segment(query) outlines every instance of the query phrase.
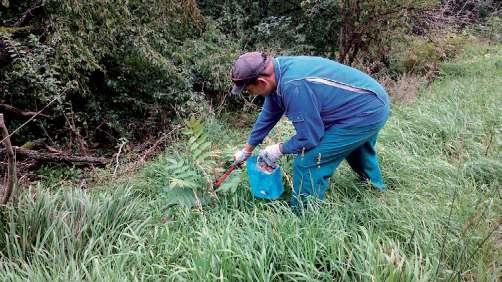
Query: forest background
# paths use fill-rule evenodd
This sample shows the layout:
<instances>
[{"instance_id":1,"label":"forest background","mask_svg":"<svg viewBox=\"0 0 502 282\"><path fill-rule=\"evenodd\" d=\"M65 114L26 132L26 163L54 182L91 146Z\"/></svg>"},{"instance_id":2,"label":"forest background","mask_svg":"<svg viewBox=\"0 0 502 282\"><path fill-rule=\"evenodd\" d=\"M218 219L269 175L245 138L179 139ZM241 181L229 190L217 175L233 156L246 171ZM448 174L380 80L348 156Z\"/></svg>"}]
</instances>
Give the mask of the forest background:
<instances>
[{"instance_id":1,"label":"forest background","mask_svg":"<svg viewBox=\"0 0 502 282\"><path fill-rule=\"evenodd\" d=\"M41 108L44 112L11 137L15 145L46 150L49 145L53 150L83 154L107 154L124 138L136 144L155 139L159 133L170 129L174 118L182 118L194 113L238 109L245 103L242 99L229 97L229 69L236 56L246 50L261 50L275 54L294 55L301 54L325 56L359 68L391 84L403 77L417 81L419 76L430 80L437 74L439 62L455 55L467 37L459 31L474 23L483 22L483 33L494 34L498 27L497 17L489 17L499 8L494 1L438 1L432 0L410 1L403 0L381 1L94 1L84 4L77 1L15 1L3 0L0 9L1 24L0 31L0 107L6 116L9 130L16 129Z\"/></svg>"}]
</instances>

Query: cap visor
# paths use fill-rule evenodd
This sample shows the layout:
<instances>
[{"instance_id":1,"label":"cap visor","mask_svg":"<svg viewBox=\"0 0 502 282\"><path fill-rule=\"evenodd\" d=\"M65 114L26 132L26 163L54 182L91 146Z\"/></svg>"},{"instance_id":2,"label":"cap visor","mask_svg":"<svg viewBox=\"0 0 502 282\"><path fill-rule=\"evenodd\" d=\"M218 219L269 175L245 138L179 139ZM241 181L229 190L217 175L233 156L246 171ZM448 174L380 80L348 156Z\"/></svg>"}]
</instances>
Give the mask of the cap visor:
<instances>
[{"instance_id":1,"label":"cap visor","mask_svg":"<svg viewBox=\"0 0 502 282\"><path fill-rule=\"evenodd\" d=\"M235 95L240 94L246 86L245 84L239 85L234 84L233 89L232 87L231 93Z\"/></svg>"}]
</instances>

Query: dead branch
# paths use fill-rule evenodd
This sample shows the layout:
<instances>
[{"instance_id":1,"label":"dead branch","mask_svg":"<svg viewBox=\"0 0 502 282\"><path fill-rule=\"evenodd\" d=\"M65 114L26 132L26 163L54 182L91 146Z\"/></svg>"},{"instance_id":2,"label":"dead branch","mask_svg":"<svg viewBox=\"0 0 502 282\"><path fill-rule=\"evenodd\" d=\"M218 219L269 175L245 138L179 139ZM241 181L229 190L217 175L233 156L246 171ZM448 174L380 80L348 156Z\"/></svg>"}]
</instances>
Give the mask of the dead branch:
<instances>
[{"instance_id":1,"label":"dead branch","mask_svg":"<svg viewBox=\"0 0 502 282\"><path fill-rule=\"evenodd\" d=\"M159 146L162 144L164 144L171 135L183 127L183 125L179 125L177 126L167 133L163 134L151 147L136 161L128 165L127 168L122 171L122 173L125 173L130 172L135 170L144 164L151 156L153 154L157 151Z\"/></svg>"},{"instance_id":2,"label":"dead branch","mask_svg":"<svg viewBox=\"0 0 502 282\"><path fill-rule=\"evenodd\" d=\"M69 127L71 135L74 136L77 143L81 152L85 153L88 151L87 148L87 144L85 140L81 135L75 123L74 118L74 113L72 109L69 118L63 111L63 114ZM71 138L70 140L70 145L71 143Z\"/></svg>"},{"instance_id":3,"label":"dead branch","mask_svg":"<svg viewBox=\"0 0 502 282\"><path fill-rule=\"evenodd\" d=\"M167 139L167 138L171 136L171 134L180 129L185 125L179 125L177 126L169 132L162 135L162 137L153 144L145 153L141 158L140 161L143 162L148 159L151 155L153 153L154 153L158 146L164 143Z\"/></svg>"},{"instance_id":4,"label":"dead branch","mask_svg":"<svg viewBox=\"0 0 502 282\"><path fill-rule=\"evenodd\" d=\"M21 147L13 146L12 148L16 154L22 157L39 161L46 162L57 162L82 164L101 165L105 165L109 162L107 159L102 157L82 156L74 156L65 154L55 153L49 153L41 152L33 150L26 149ZM0 150L0 155L4 153L5 150Z\"/></svg>"},{"instance_id":5,"label":"dead branch","mask_svg":"<svg viewBox=\"0 0 502 282\"><path fill-rule=\"evenodd\" d=\"M26 117L30 117L38 115L46 118L52 118L51 116L40 113L35 112L31 111L24 111L15 107L14 106L2 103L0 103L0 109L7 111L20 116Z\"/></svg>"},{"instance_id":6,"label":"dead branch","mask_svg":"<svg viewBox=\"0 0 502 282\"><path fill-rule=\"evenodd\" d=\"M6 204L10 198L16 182L16 167L15 158L12 146L10 140L8 131L5 124L3 114L0 114L0 126L1 134L3 141L4 146L5 144L5 149L8 161L7 175L4 187L5 187L3 194L0 199L0 204Z\"/></svg>"}]
</instances>

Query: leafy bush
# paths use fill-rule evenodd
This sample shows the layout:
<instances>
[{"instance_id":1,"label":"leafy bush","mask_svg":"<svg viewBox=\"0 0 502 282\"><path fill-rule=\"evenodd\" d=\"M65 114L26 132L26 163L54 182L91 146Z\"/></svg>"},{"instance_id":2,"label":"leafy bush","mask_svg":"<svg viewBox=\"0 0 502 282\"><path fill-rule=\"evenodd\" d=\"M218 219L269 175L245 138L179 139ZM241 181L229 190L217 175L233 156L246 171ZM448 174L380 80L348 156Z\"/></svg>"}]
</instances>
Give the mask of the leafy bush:
<instances>
[{"instance_id":1,"label":"leafy bush","mask_svg":"<svg viewBox=\"0 0 502 282\"><path fill-rule=\"evenodd\" d=\"M335 58L344 63L352 64L357 57L365 57L369 61L382 59L390 43L395 35L405 33L410 29L411 21L423 11L434 7L438 2L434 0L411 1L407 0L379 1L297 0L277 3L277 1L220 1L210 4L206 1L199 1L201 7L207 14L217 18L229 31L238 29L243 34L245 46L249 48L255 47L277 49L290 53L310 53Z\"/></svg>"},{"instance_id":2,"label":"leafy bush","mask_svg":"<svg viewBox=\"0 0 502 282\"><path fill-rule=\"evenodd\" d=\"M234 45L218 29L213 22L203 20L195 1L135 1L115 0L81 2L74 0L57 1L49 0L43 5L44 12L39 20L47 26L32 27L28 33L1 33L0 42L4 42L10 53L16 53L15 58L1 69L0 78L1 99L17 108L37 110L60 94L60 101L49 109L55 118L46 121L45 126L51 127L63 135L81 139L79 143L81 148L92 142L115 143L120 135L142 136L146 133L154 134L159 127L167 125L169 118L177 114L185 114L198 110L202 91L211 92L211 98L221 99L222 94L228 90L230 83L226 81L230 64L236 53ZM12 2L8 10L20 17L22 9ZM32 127L19 134L24 137L27 131L40 132L40 128ZM25 1L23 7L35 5L35 1Z\"/></svg>"},{"instance_id":3,"label":"leafy bush","mask_svg":"<svg viewBox=\"0 0 502 282\"><path fill-rule=\"evenodd\" d=\"M502 29L502 17L499 13L498 17L497 15L487 18L486 22L481 23L472 27L473 32L477 35L490 40L498 43L502 42L502 32L500 32Z\"/></svg>"},{"instance_id":4,"label":"leafy bush","mask_svg":"<svg viewBox=\"0 0 502 282\"><path fill-rule=\"evenodd\" d=\"M477 21L484 18L489 17L490 14L500 8L500 2L495 0L445 0L443 5L444 7L443 12L444 16L448 17L453 15L458 18L461 19L464 25L468 23Z\"/></svg>"},{"instance_id":5,"label":"leafy bush","mask_svg":"<svg viewBox=\"0 0 502 282\"><path fill-rule=\"evenodd\" d=\"M12 103L14 100L19 107L28 107L34 103L47 103L49 99L61 91L61 81L58 79L59 73L56 67L47 62L47 58L53 57L55 51L53 48L45 44L40 43L39 38L32 34L22 39L14 38L13 34L7 33L0 33L0 39L3 43L6 51L11 59L11 65L1 71L3 78L0 82L0 87L3 99L8 98Z\"/></svg>"},{"instance_id":6,"label":"leafy bush","mask_svg":"<svg viewBox=\"0 0 502 282\"><path fill-rule=\"evenodd\" d=\"M389 64L389 72L393 75L404 73L413 73L421 75L428 75L436 73L441 62L445 60L453 57L458 54L462 47L467 41L467 37L452 33L445 34L432 34L428 37L410 36L406 36L402 37L392 50L389 56L391 58Z\"/></svg>"},{"instance_id":7,"label":"leafy bush","mask_svg":"<svg viewBox=\"0 0 502 282\"><path fill-rule=\"evenodd\" d=\"M369 73L389 73L394 77L411 72L420 75L432 75L436 73L439 63L456 55L467 39L458 32L459 25L454 23L463 21L465 15L471 15L472 22L478 21L484 18L483 13L496 10L496 4L492 1L442 1L430 0L412 1L406 0L376 1L300 0L277 3L273 1L221 1L198 1L205 14L216 18L225 31L242 39L243 46L247 49L269 50L273 53L286 54L308 54L334 58L343 63L356 66ZM494 27L485 26L485 30L491 30L493 35Z\"/></svg>"}]
</instances>

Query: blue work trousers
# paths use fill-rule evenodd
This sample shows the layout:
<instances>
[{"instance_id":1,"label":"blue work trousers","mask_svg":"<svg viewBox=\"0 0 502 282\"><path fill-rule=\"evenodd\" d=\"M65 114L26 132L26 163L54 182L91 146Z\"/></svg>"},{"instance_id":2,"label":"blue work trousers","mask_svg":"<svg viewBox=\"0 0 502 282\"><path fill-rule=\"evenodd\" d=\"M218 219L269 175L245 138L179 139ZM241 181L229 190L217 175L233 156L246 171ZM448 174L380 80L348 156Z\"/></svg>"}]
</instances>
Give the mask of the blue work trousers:
<instances>
[{"instance_id":1,"label":"blue work trousers","mask_svg":"<svg viewBox=\"0 0 502 282\"><path fill-rule=\"evenodd\" d=\"M314 196L322 200L329 185L329 180L342 160L346 159L352 169L362 178L370 181L373 186L379 190L384 190L385 188L381 173L375 148L378 133L385 123L385 122L372 126L352 128L338 128L335 126L327 130L321 140L319 145L308 151L298 154L294 162L293 175L293 193L291 201L291 205L295 206L307 196Z\"/></svg>"}]
</instances>

